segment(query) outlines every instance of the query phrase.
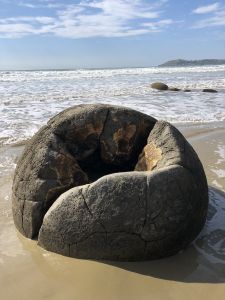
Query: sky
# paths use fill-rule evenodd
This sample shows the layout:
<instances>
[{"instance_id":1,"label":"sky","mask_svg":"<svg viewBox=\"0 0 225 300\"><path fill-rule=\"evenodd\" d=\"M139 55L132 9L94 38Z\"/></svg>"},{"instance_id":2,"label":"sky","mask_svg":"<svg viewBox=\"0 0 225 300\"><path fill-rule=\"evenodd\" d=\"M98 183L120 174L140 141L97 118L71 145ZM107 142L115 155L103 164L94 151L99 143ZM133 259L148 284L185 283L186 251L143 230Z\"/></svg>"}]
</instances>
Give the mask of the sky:
<instances>
[{"instance_id":1,"label":"sky","mask_svg":"<svg viewBox=\"0 0 225 300\"><path fill-rule=\"evenodd\" d=\"M157 65L171 59L188 59L225 58L225 0L216 1L202 0L123 0L41 0L0 0L0 70L21 69L58 69L91 68L145 67Z\"/></svg>"}]
</instances>

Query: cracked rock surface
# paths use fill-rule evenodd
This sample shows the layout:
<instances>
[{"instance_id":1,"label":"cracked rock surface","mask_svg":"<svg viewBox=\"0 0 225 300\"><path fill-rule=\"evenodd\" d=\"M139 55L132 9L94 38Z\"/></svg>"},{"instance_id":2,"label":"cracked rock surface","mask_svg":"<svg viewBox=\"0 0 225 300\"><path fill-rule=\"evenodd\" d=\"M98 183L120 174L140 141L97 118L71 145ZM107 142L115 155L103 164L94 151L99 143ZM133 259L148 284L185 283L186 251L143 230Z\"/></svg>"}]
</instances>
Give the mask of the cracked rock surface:
<instances>
[{"instance_id":1,"label":"cracked rock surface","mask_svg":"<svg viewBox=\"0 0 225 300\"><path fill-rule=\"evenodd\" d=\"M203 168L194 150L178 130L167 122L158 121L151 117L127 108L100 104L98 105L81 105L67 109L50 120L29 142L17 166L13 187L13 213L15 225L22 234L30 238L38 237L38 244L48 250L72 257L83 258L117 260L142 260L160 258L174 254L187 246L199 233L205 222L208 204L208 192L207 183Z\"/></svg>"}]
</instances>

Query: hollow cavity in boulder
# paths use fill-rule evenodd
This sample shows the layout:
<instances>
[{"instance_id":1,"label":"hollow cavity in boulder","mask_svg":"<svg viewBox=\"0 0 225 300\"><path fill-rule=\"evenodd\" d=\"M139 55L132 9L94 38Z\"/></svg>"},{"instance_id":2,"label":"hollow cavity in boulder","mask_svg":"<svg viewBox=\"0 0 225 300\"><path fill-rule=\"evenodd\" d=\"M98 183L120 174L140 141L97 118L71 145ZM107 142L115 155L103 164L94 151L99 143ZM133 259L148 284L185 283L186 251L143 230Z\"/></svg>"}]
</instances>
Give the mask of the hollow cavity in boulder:
<instances>
[{"instance_id":1,"label":"hollow cavity in boulder","mask_svg":"<svg viewBox=\"0 0 225 300\"><path fill-rule=\"evenodd\" d=\"M118 172L133 171L137 162L139 155L147 141L147 138L156 121L153 117L148 116L127 108L104 105L81 105L66 110L55 117L32 138L28 144L19 162L15 173L13 189L13 205L14 219L18 229L26 236L32 238L37 236L44 216L59 195L73 187L90 183L105 175Z\"/></svg>"}]
</instances>

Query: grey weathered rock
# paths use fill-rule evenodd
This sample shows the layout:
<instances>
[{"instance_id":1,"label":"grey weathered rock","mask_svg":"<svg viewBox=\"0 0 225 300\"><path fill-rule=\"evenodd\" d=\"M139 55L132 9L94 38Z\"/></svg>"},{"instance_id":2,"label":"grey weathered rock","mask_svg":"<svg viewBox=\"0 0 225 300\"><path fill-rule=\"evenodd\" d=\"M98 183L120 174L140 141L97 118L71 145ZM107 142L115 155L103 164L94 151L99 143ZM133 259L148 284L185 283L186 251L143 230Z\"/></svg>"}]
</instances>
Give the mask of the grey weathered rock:
<instances>
[{"instance_id":1,"label":"grey weathered rock","mask_svg":"<svg viewBox=\"0 0 225 300\"><path fill-rule=\"evenodd\" d=\"M38 236L38 244L48 250L72 257L117 260L141 260L158 258L171 255L186 247L199 233L205 222L208 203L208 191L206 179L202 165L193 149L178 130L167 122L158 122L153 118L126 108L101 105L83 105L66 110L49 121L48 125L39 131L30 142L17 166L14 182L13 211L15 223L20 232L29 237Z\"/></svg>"},{"instance_id":2,"label":"grey weathered rock","mask_svg":"<svg viewBox=\"0 0 225 300\"><path fill-rule=\"evenodd\" d=\"M151 88L159 90L168 90L168 86L165 84L160 82L156 82L151 84Z\"/></svg>"},{"instance_id":3,"label":"grey weathered rock","mask_svg":"<svg viewBox=\"0 0 225 300\"><path fill-rule=\"evenodd\" d=\"M208 89L203 89L202 92L216 93L219 92L217 90L213 89L212 89L206 88Z\"/></svg>"},{"instance_id":4,"label":"grey weathered rock","mask_svg":"<svg viewBox=\"0 0 225 300\"><path fill-rule=\"evenodd\" d=\"M172 91L180 91L180 89L175 87L171 87L167 90Z\"/></svg>"}]
</instances>

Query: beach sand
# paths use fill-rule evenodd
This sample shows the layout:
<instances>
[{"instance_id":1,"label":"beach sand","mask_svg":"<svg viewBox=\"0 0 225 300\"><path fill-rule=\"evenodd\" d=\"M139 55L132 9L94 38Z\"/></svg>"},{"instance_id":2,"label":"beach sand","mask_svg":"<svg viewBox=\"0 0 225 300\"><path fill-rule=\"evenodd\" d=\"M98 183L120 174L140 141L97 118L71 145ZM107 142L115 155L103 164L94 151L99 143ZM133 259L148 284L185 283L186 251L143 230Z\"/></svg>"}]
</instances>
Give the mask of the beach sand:
<instances>
[{"instance_id":1,"label":"beach sand","mask_svg":"<svg viewBox=\"0 0 225 300\"><path fill-rule=\"evenodd\" d=\"M203 163L207 176L209 186L213 186L210 190L210 203L207 223L197 240L184 251L172 257L160 260L140 263L136 262L129 263L125 262L103 262L72 259L48 252L37 246L35 241L28 240L19 234L16 230L13 223L11 209L10 192L12 183L13 171L7 173L1 178L0 185L0 298L4 300L17 299L39 299L54 299L99 300L103 299L112 300L140 300L144 299L153 300L190 300L203 298L207 300L223 299L225 294L225 123L218 124L182 125L177 125L193 146ZM1 149L1 156L5 153L18 157L22 150L22 146L6 147Z\"/></svg>"}]
</instances>

